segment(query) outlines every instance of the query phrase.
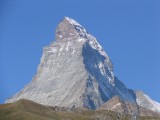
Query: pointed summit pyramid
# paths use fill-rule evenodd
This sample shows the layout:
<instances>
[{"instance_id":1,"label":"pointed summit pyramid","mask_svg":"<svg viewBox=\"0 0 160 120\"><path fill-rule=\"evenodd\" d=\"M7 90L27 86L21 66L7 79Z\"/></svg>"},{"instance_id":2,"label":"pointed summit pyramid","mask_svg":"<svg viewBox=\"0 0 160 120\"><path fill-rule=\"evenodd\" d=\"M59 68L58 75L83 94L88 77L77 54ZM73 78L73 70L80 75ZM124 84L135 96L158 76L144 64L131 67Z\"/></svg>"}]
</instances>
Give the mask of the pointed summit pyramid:
<instances>
[{"instance_id":1,"label":"pointed summit pyramid","mask_svg":"<svg viewBox=\"0 0 160 120\"><path fill-rule=\"evenodd\" d=\"M99 43L97 42L96 38L86 31L84 27L74 20L70 18L65 17L59 24L56 30L56 40L52 42L49 46L45 47L44 46L42 58L37 70L37 73L29 84L24 87L21 91L11 98L6 101L7 103L16 101L20 99L28 99L41 104L49 106L55 106L70 107L74 106L76 107L83 108L96 109L115 95L119 96L123 100L128 101L134 103L136 102L136 98L135 93L131 90L127 89L124 84L115 77L113 71L113 67L112 63L110 59Z\"/></svg>"},{"instance_id":2,"label":"pointed summit pyramid","mask_svg":"<svg viewBox=\"0 0 160 120\"><path fill-rule=\"evenodd\" d=\"M57 28L56 31L56 40L59 41L63 41L73 39L77 39L79 37L85 37L87 33L87 32L84 27L82 27L79 23L72 19L67 17L65 17L60 23Z\"/></svg>"},{"instance_id":3,"label":"pointed summit pyramid","mask_svg":"<svg viewBox=\"0 0 160 120\"><path fill-rule=\"evenodd\" d=\"M6 102L12 102L16 101L20 99L28 99L44 105L55 106L72 107L73 105L77 107L84 107L92 109L95 109L115 95L119 95L124 99L134 101L134 98L128 89L118 80L114 76L113 70L113 66L110 59L101 46L97 41L95 37L90 34L77 22L71 18L65 17L59 24L56 30L56 40L49 45L51 46L44 47L42 56L41 61L38 67L37 73L31 82L23 89L13 97Z\"/></svg>"}]
</instances>

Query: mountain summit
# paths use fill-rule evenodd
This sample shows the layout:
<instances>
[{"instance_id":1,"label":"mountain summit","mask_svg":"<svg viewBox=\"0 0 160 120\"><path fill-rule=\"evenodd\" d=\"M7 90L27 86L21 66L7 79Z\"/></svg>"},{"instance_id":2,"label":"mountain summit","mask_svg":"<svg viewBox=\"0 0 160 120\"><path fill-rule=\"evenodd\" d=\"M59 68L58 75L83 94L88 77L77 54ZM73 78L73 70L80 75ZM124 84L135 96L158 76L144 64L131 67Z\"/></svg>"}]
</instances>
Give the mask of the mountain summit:
<instances>
[{"instance_id":1,"label":"mountain summit","mask_svg":"<svg viewBox=\"0 0 160 120\"><path fill-rule=\"evenodd\" d=\"M57 28L56 31L56 40L58 41L62 40L75 39L79 37L86 37L87 32L84 27L82 27L79 23L72 19L68 17L65 17L60 23Z\"/></svg>"},{"instance_id":2,"label":"mountain summit","mask_svg":"<svg viewBox=\"0 0 160 120\"><path fill-rule=\"evenodd\" d=\"M88 33L86 29L77 22L69 17L65 17L59 24L56 30L56 40L52 42L49 46L45 47L44 46L42 58L37 70L37 74L33 78L31 82L27 85L18 93L14 96L6 101L8 103L16 101L20 99L28 99L41 104L49 106L72 107L94 109L98 108L113 97L117 96L123 100L137 105L136 93L132 90L128 89L114 74L113 69L113 65L110 59L99 43L97 41L95 37ZM142 102L138 99L139 103L143 106Z\"/></svg>"}]
</instances>

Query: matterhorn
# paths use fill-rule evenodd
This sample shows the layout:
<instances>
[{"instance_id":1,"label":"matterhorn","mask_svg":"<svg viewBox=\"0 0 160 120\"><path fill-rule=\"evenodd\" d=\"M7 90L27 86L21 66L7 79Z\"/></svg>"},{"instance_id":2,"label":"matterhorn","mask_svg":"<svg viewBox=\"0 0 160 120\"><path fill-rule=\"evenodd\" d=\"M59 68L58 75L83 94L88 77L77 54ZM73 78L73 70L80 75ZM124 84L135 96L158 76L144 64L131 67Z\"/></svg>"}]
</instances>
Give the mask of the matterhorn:
<instances>
[{"instance_id":1,"label":"matterhorn","mask_svg":"<svg viewBox=\"0 0 160 120\"><path fill-rule=\"evenodd\" d=\"M111 107L110 109L122 105L122 101L129 104L140 106L145 108L156 112L160 112L160 104L154 101L148 96L141 91L135 91L127 88L114 74L112 61L102 47L97 41L95 37L90 34L84 27L74 20L66 16L59 24L56 29L56 35L55 41L52 41L49 46L44 47L43 52L40 63L38 67L36 75L33 78L30 83L25 86L22 90L12 97L6 100L6 103L11 103L17 101L21 99L26 99L48 106L56 106L70 108L74 107L79 108L85 108L94 110L101 108L108 109L104 107L101 107L106 104ZM113 106L108 105L112 100L117 101ZM111 99L116 97L116 99Z\"/></svg>"}]
</instances>

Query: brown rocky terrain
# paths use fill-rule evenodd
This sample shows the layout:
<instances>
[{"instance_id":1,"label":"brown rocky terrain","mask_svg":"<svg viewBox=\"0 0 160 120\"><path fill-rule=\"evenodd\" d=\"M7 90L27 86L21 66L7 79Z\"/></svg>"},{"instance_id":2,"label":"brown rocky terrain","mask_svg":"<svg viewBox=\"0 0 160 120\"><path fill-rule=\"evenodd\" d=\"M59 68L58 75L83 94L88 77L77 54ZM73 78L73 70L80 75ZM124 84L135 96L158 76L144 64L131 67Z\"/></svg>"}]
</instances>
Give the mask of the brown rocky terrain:
<instances>
[{"instance_id":1,"label":"brown rocky terrain","mask_svg":"<svg viewBox=\"0 0 160 120\"><path fill-rule=\"evenodd\" d=\"M50 107L41 105L37 103L27 100L23 99L16 102L0 105L0 120L130 120L135 117L135 116L127 114L126 114L123 112L120 113L112 111L106 109L92 110L83 109L73 108L55 107ZM138 120L160 120L160 118L156 113L155 116L136 116L136 118ZM116 98L115 96L114 100ZM117 100L119 101L118 98ZM114 105L114 102L113 103Z\"/></svg>"}]
</instances>

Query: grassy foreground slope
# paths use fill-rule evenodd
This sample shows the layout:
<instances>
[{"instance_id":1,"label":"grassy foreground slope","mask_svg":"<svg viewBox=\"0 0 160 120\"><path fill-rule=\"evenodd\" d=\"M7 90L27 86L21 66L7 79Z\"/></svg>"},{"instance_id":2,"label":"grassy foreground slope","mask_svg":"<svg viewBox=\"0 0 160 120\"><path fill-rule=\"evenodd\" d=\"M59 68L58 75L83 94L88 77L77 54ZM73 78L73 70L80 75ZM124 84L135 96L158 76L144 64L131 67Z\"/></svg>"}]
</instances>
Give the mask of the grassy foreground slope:
<instances>
[{"instance_id":1,"label":"grassy foreground slope","mask_svg":"<svg viewBox=\"0 0 160 120\"><path fill-rule=\"evenodd\" d=\"M124 115L114 112L106 110L93 111L91 110L73 110L61 109L53 107L50 107L44 106L28 100L19 100L18 102L0 105L0 120L131 120L131 116L129 115ZM139 120L160 120L160 118L148 117L139 117Z\"/></svg>"}]
</instances>

